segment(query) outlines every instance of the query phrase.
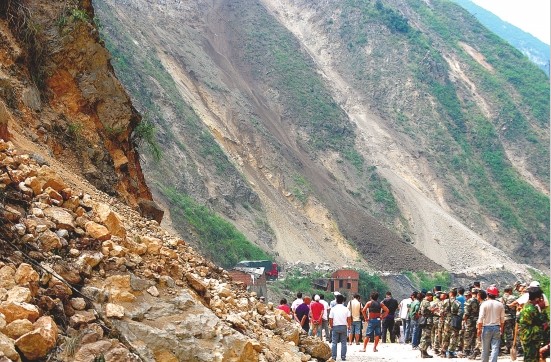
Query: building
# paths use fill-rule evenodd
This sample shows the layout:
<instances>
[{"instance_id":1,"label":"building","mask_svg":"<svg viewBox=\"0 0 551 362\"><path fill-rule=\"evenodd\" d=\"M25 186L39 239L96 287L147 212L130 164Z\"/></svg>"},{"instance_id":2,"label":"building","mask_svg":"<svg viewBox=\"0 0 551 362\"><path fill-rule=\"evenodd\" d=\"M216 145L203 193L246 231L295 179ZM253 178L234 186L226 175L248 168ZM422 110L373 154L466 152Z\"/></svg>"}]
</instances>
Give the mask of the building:
<instances>
[{"instance_id":1,"label":"building","mask_svg":"<svg viewBox=\"0 0 551 362\"><path fill-rule=\"evenodd\" d=\"M345 292L349 295L354 295L352 294L358 293L359 287L359 274L357 271L350 269L342 269L335 271L327 281L327 285L326 290L332 292L336 291Z\"/></svg>"},{"instance_id":2,"label":"building","mask_svg":"<svg viewBox=\"0 0 551 362\"><path fill-rule=\"evenodd\" d=\"M267 295L266 276L264 272L264 268L253 268L237 267L228 271L230 276L234 282L242 283L245 290L256 293L258 297L263 296L267 299Z\"/></svg>"}]
</instances>

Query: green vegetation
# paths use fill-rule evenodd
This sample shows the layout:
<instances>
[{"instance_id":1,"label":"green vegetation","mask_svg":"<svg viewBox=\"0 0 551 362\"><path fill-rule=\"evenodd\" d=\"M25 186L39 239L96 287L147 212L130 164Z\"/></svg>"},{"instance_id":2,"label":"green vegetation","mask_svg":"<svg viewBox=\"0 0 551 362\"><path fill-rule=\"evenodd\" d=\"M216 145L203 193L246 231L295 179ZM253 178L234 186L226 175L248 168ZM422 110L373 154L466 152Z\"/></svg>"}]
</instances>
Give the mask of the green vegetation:
<instances>
[{"instance_id":1,"label":"green vegetation","mask_svg":"<svg viewBox=\"0 0 551 362\"><path fill-rule=\"evenodd\" d=\"M369 177L368 178L368 186L374 196L374 201L384 209L378 213L383 216L388 215L392 217L398 217L400 212L397 203L396 199L392 193L390 183L385 179L379 175L375 166L371 166L368 170Z\"/></svg>"},{"instance_id":2,"label":"green vegetation","mask_svg":"<svg viewBox=\"0 0 551 362\"><path fill-rule=\"evenodd\" d=\"M380 277L374 274L370 274L363 270L359 270L359 293L363 300L369 300L370 294L374 291L378 291L380 296L379 300L382 300L384 297L384 293L389 290L388 286L382 281Z\"/></svg>"},{"instance_id":3,"label":"green vegetation","mask_svg":"<svg viewBox=\"0 0 551 362\"><path fill-rule=\"evenodd\" d=\"M296 270L292 270L287 272L285 279L281 280L281 279L274 281L270 287L271 289L275 290L277 294L284 295L293 295L300 291L304 295L313 296L316 294L322 294L326 295L329 293L323 290L314 288L313 283L314 280L319 279L328 278L329 274L320 272L316 272L306 275L300 274L302 273Z\"/></svg>"},{"instance_id":4,"label":"green vegetation","mask_svg":"<svg viewBox=\"0 0 551 362\"><path fill-rule=\"evenodd\" d=\"M419 290L433 290L434 286L439 285L442 287L442 290L448 290L451 285L451 275L447 272L437 272L433 273L417 272L412 272L408 271L404 273L410 280L413 284L417 286Z\"/></svg>"},{"instance_id":5,"label":"green vegetation","mask_svg":"<svg viewBox=\"0 0 551 362\"><path fill-rule=\"evenodd\" d=\"M156 139L156 130L155 126L151 121L146 118L141 121L134 129L132 133L131 137L133 141L139 144L145 143L149 148L154 160L158 162L162 156L162 151L159 144Z\"/></svg>"},{"instance_id":6,"label":"green vegetation","mask_svg":"<svg viewBox=\"0 0 551 362\"><path fill-rule=\"evenodd\" d=\"M296 199L297 199L304 205L305 205L308 199L308 197L311 192L311 187L308 181L301 175L296 175L294 176L293 181L295 186L292 188L292 192Z\"/></svg>"},{"instance_id":7,"label":"green vegetation","mask_svg":"<svg viewBox=\"0 0 551 362\"><path fill-rule=\"evenodd\" d=\"M179 217L186 222L188 226L198 237L200 241L199 246L202 252L217 264L225 268L233 267L238 262L242 260L257 260L272 259L268 254L258 247L247 240L245 236L241 233L231 224L204 206L199 204L188 196L182 194L172 188L165 188L161 190L166 198L171 202L171 214L175 217Z\"/></svg>"},{"instance_id":8,"label":"green vegetation","mask_svg":"<svg viewBox=\"0 0 551 362\"><path fill-rule=\"evenodd\" d=\"M537 281L540 283L540 287L541 287L545 295L549 297L550 295L550 277L547 275L535 269L529 269L530 275L531 273L532 280Z\"/></svg>"}]
</instances>

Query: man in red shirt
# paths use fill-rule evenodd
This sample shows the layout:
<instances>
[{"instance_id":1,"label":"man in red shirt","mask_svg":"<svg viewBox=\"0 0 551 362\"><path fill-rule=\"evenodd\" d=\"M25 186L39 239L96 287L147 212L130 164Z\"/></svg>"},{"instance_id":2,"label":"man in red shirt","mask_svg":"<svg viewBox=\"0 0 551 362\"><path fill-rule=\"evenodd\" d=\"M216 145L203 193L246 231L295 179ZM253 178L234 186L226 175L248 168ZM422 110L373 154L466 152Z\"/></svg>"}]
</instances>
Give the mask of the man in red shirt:
<instances>
[{"instance_id":1,"label":"man in red shirt","mask_svg":"<svg viewBox=\"0 0 551 362\"><path fill-rule=\"evenodd\" d=\"M310 314L311 328L309 334L313 336L318 336L321 340L322 334L322 321L324 309L324 305L318 301L320 300L319 295L314 295L314 301L310 305Z\"/></svg>"}]
</instances>

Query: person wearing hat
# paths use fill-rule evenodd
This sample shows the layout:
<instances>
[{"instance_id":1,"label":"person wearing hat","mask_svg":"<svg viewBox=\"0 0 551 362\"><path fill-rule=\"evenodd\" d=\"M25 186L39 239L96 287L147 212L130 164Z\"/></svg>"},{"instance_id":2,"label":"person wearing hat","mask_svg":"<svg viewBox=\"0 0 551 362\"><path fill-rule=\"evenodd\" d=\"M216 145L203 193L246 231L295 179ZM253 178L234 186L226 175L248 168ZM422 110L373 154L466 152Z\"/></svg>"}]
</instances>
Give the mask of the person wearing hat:
<instances>
[{"instance_id":1,"label":"person wearing hat","mask_svg":"<svg viewBox=\"0 0 551 362\"><path fill-rule=\"evenodd\" d=\"M516 308L514 305L516 298L512 293L513 289L512 285L506 285L502 296L499 300L503 304L505 309L505 313L504 332L502 336L502 342L505 347L505 353L509 354L513 344L514 331L516 320Z\"/></svg>"},{"instance_id":2,"label":"person wearing hat","mask_svg":"<svg viewBox=\"0 0 551 362\"><path fill-rule=\"evenodd\" d=\"M421 358L432 358L433 356L427 353L428 346L431 345L431 336L433 321L433 315L436 308L432 303L433 298L433 294L431 291L427 291L425 297L420 305L420 320L421 320L419 324L421 329L421 339L419 347L421 354Z\"/></svg>"},{"instance_id":3,"label":"person wearing hat","mask_svg":"<svg viewBox=\"0 0 551 362\"><path fill-rule=\"evenodd\" d=\"M477 323L477 336L481 337L482 347L482 355L481 353L482 362L487 362L491 359L492 362L497 362L500 347L501 335L503 332L505 316L505 310L503 304L495 299L500 295L496 286L489 286L486 291L488 298L480 307L479 317Z\"/></svg>"},{"instance_id":4,"label":"person wearing hat","mask_svg":"<svg viewBox=\"0 0 551 362\"><path fill-rule=\"evenodd\" d=\"M521 342L524 353L524 362L537 362L539 359L539 351L544 339L544 333L549 334L549 327L547 319L543 313L541 313L541 309L545 307L545 303L542 290L538 287L529 287L528 290L529 297L520 313L519 322L519 338Z\"/></svg>"},{"instance_id":5,"label":"person wearing hat","mask_svg":"<svg viewBox=\"0 0 551 362\"><path fill-rule=\"evenodd\" d=\"M465 306L463 318L465 326L463 338L463 356L469 357L473 356L472 360L475 358L479 351L476 350L476 325L479 313L479 309L480 305L477 299L478 289L474 288L467 292L467 299L465 302Z\"/></svg>"}]
</instances>

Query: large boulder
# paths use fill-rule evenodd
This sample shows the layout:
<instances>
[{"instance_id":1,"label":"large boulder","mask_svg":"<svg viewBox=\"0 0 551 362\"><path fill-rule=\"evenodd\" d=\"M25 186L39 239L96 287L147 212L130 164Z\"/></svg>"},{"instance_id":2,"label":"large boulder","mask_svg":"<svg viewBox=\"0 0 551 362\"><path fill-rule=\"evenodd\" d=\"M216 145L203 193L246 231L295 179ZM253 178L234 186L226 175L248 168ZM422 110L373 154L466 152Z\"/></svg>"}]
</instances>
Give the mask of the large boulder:
<instances>
[{"instance_id":1,"label":"large boulder","mask_svg":"<svg viewBox=\"0 0 551 362\"><path fill-rule=\"evenodd\" d=\"M299 345L300 349L305 353L315 358L326 360L331 358L331 349L324 341L319 338L311 336L301 337Z\"/></svg>"},{"instance_id":2,"label":"large boulder","mask_svg":"<svg viewBox=\"0 0 551 362\"><path fill-rule=\"evenodd\" d=\"M68 211L64 208L58 207L51 207L44 209L44 214L51 219L55 223L58 228L69 230L73 230L75 226L74 219L73 215Z\"/></svg>"},{"instance_id":3,"label":"large boulder","mask_svg":"<svg viewBox=\"0 0 551 362\"><path fill-rule=\"evenodd\" d=\"M22 286L26 285L30 282L35 282L39 280L39 275L33 268L30 264L25 263L21 263L18 267L14 275L14 279L17 284Z\"/></svg>"},{"instance_id":4,"label":"large boulder","mask_svg":"<svg viewBox=\"0 0 551 362\"><path fill-rule=\"evenodd\" d=\"M0 268L0 288L10 289L16 285L15 276L15 274L16 270L12 267L8 265L7 265Z\"/></svg>"},{"instance_id":5,"label":"large boulder","mask_svg":"<svg viewBox=\"0 0 551 362\"><path fill-rule=\"evenodd\" d=\"M15 344L19 350L23 353L26 358L30 360L36 360L46 356L51 349L56 345L58 334L58 327L50 316L43 316L37 320L32 331L23 335L16 340Z\"/></svg>"},{"instance_id":6,"label":"large boulder","mask_svg":"<svg viewBox=\"0 0 551 362\"><path fill-rule=\"evenodd\" d=\"M33 323L26 319L20 319L13 321L6 326L2 331L6 335L14 340L31 331L34 330Z\"/></svg>"},{"instance_id":7,"label":"large boulder","mask_svg":"<svg viewBox=\"0 0 551 362\"><path fill-rule=\"evenodd\" d=\"M33 322L37 320L39 316L39 312L38 308L34 305L28 303L18 302L11 302L5 301L0 303L0 312L4 315L6 323L10 323L15 320L20 319L27 319Z\"/></svg>"}]
</instances>

